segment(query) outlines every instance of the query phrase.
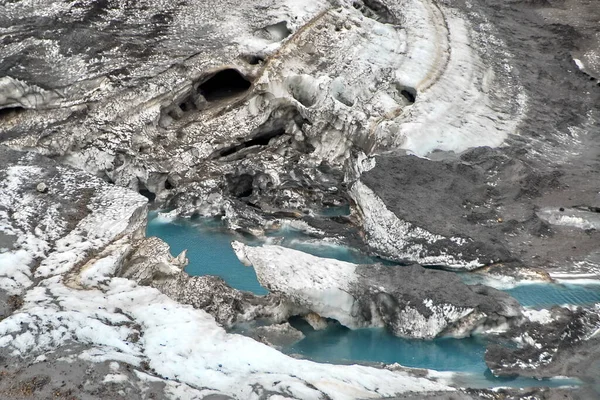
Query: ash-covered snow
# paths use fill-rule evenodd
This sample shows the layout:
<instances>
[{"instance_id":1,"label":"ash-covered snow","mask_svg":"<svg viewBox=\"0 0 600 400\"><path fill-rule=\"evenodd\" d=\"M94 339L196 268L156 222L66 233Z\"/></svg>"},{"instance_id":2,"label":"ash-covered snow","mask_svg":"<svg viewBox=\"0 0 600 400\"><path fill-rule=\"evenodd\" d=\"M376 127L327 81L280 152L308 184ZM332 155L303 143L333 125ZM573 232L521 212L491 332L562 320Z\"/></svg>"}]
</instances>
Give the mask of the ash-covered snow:
<instances>
[{"instance_id":1,"label":"ash-covered snow","mask_svg":"<svg viewBox=\"0 0 600 400\"><path fill-rule=\"evenodd\" d=\"M524 309L523 316L532 322L536 322L542 324L546 324L550 323L553 319L551 312L547 309L535 310L537 309Z\"/></svg>"},{"instance_id":2,"label":"ash-covered snow","mask_svg":"<svg viewBox=\"0 0 600 400\"><path fill-rule=\"evenodd\" d=\"M427 380L385 370L356 366L334 366L293 359L267 346L245 337L226 333L206 312L176 303L153 288L139 286L124 278L111 278L98 288L83 290L69 288L56 276L45 280L25 298L25 303L20 311L0 322L0 343L12 350L13 354L30 357L55 349L72 341L89 345L94 347L80 356L86 359L98 361L119 360L138 366L145 361L158 377L188 384L204 394L214 391L240 398L259 398L253 388L257 386L277 392L286 393L293 398L318 398L324 394L334 398L353 398L357 394L363 397L390 395L410 390L440 390L446 387ZM23 331L24 323L29 329Z\"/></svg>"},{"instance_id":3,"label":"ash-covered snow","mask_svg":"<svg viewBox=\"0 0 600 400\"><path fill-rule=\"evenodd\" d=\"M575 209L569 209L561 211L554 209L546 208L539 211L538 214L539 216L551 224L576 228L581 229L593 229L597 230L600 229L600 215L594 212Z\"/></svg>"}]
</instances>

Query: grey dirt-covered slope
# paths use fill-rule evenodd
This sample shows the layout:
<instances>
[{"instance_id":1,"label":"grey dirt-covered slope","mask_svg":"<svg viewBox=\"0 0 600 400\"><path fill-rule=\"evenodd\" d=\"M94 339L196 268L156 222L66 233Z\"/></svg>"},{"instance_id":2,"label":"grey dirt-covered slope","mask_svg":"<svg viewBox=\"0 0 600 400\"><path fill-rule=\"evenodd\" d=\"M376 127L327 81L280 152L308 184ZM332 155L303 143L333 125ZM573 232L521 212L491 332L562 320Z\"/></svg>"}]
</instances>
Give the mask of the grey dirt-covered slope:
<instances>
[{"instance_id":1,"label":"grey dirt-covered slope","mask_svg":"<svg viewBox=\"0 0 600 400\"><path fill-rule=\"evenodd\" d=\"M297 399L413 398L489 398L594 396L597 389L598 306L540 310L521 309L508 295L484 286L466 286L453 271L475 271L509 280L598 279L600 274L600 9L594 0L272 0L242 1L11 0L0 3L0 352L5 366L0 373L0 398L58 398ZM401 336L430 338L445 334L462 335L490 328L503 331L501 340L518 343L518 348L490 347L485 360L496 375L548 377L565 374L583 379L581 390L554 389L474 391L434 373L391 366L368 367L319 364L286 356L272 347L303 336L287 320L298 315L318 327L334 317L350 326L385 326ZM260 239L273 230L288 226L314 239L354 247L369 255L408 266L404 271L377 264L357 266L313 257L306 268L282 249L275 264L266 245L256 250L255 264L262 263L264 284L273 288L267 297L240 292L214 276L190 277L184 270L187 254L171 255L165 242L144 236L148 207L170 210L169 217L218 217L229 230ZM226 332L237 323L255 323L267 324L252 334L259 341ZM328 216L327 210L349 210L349 215ZM407 328L409 311L419 322ZM296 279L283 279L285 267Z\"/></svg>"},{"instance_id":2,"label":"grey dirt-covered slope","mask_svg":"<svg viewBox=\"0 0 600 400\"><path fill-rule=\"evenodd\" d=\"M598 121L600 89L592 72L599 67L596 61L589 63L583 70L578 69L580 53L597 60L598 30L593 21L599 17L591 2L501 2L500 8L491 1L477 3L467 15L473 24L483 24L488 17L511 52L511 68L528 95L527 115L500 149L478 148L457 156L442 152L431 154L430 160L394 155L383 155L378 158L375 168L363 175L363 181L376 192L397 216L440 235L472 237L479 246L489 246L495 261L516 262L524 266L569 269L596 259L600 238L593 224L585 224L586 219L593 221L600 204L596 182L600 167L598 156L600 152ZM463 2L448 2L455 7L464 7Z\"/></svg>"}]
</instances>

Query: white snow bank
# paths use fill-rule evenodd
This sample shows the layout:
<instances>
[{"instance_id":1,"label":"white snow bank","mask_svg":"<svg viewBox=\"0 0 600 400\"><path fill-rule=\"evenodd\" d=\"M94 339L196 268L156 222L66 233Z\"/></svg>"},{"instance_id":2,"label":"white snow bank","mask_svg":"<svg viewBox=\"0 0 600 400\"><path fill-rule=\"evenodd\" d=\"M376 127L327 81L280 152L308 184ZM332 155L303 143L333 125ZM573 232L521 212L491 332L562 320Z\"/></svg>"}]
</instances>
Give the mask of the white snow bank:
<instances>
[{"instance_id":1,"label":"white snow bank","mask_svg":"<svg viewBox=\"0 0 600 400\"><path fill-rule=\"evenodd\" d=\"M374 398L409 391L436 390L449 390L446 386L404 373L359 366L338 366L293 359L267 346L246 337L226 333L206 312L176 303L153 288L141 287L126 279L112 278L103 289L77 290L64 286L58 276L46 280L26 296L22 312L13 315L0 322L0 345L9 347L14 354L26 356L48 351L75 340L93 346L81 357L96 361L117 360L137 364L145 359L159 376L190 385L205 395L215 391L242 399L260 398L260 394L254 391L256 385L297 398L316 399L325 395L337 399ZM28 324L27 332L21 331L22 324Z\"/></svg>"},{"instance_id":2,"label":"white snow bank","mask_svg":"<svg viewBox=\"0 0 600 400\"><path fill-rule=\"evenodd\" d=\"M259 282L269 290L284 293L296 303L304 306L324 317L336 319L345 326L353 328L359 327L356 319L352 317L352 309L355 299L349 292L352 284L356 282L355 264L332 259L318 257L299 251L274 245L264 245L260 247L251 247L238 242L233 242L232 246L239 259L244 263L253 266L256 272Z\"/></svg>"},{"instance_id":3,"label":"white snow bank","mask_svg":"<svg viewBox=\"0 0 600 400\"><path fill-rule=\"evenodd\" d=\"M546 309L537 310L535 309L523 309L523 316L532 322L537 322L542 324L546 324L552 322L553 320L550 310Z\"/></svg>"},{"instance_id":4,"label":"white snow bank","mask_svg":"<svg viewBox=\"0 0 600 400\"><path fill-rule=\"evenodd\" d=\"M146 211L146 199L134 192L127 189L108 185L98 178L89 177L81 172L66 167L56 166L57 174L46 177L46 171L38 166L24 165L17 165L7 168L6 179L0 182L0 209L7 210L0 213L0 231L6 235L11 235L16 238L15 249L0 254L0 287L12 294L20 294L24 289L32 284L32 266L34 259L43 259L35 272L35 277L44 277L67 272L87 258L92 251L99 251L117 238L139 229L143 223ZM66 202L81 198L82 191L87 190L93 193L87 205L89 212L71 231L67 230L69 226L69 214L64 212L65 207L57 199L49 198L47 194L41 194L31 188L34 183L45 181L50 190L61 189L60 197ZM22 161L27 162L28 155L24 155Z\"/></svg>"}]
</instances>

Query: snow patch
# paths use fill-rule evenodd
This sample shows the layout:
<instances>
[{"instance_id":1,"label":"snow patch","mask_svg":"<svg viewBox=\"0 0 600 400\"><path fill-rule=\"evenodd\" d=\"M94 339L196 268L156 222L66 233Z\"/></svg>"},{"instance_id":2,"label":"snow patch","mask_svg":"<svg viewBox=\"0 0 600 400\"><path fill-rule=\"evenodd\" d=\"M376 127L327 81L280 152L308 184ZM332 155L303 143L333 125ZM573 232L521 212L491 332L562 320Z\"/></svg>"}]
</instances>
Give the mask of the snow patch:
<instances>
[{"instance_id":1,"label":"snow patch","mask_svg":"<svg viewBox=\"0 0 600 400\"><path fill-rule=\"evenodd\" d=\"M592 212L574 209L569 209L562 212L555 209L545 208L537 213L539 217L553 225L566 226L581 229L600 229L600 214Z\"/></svg>"},{"instance_id":2,"label":"snow patch","mask_svg":"<svg viewBox=\"0 0 600 400\"><path fill-rule=\"evenodd\" d=\"M547 324L553 321L552 315L549 309L544 309L538 310L534 309L523 309L523 316L532 322L536 322L542 324Z\"/></svg>"},{"instance_id":3,"label":"snow patch","mask_svg":"<svg viewBox=\"0 0 600 400\"><path fill-rule=\"evenodd\" d=\"M191 393L195 391L187 386L202 387L202 393L222 393L236 398L257 399L261 395L254 390L259 387L297 398L317 398L325 396L338 399L346 399L388 396L407 391L438 390L450 390L447 386L403 373L359 366L339 366L294 359L249 338L227 333L206 312L176 303L154 288L137 286L134 282L121 278L110 278L97 289L77 290L64 285L58 275L44 280L26 297L22 311L0 321L0 344L7 347L16 355L33 355L47 352L75 341L93 346L78 356L83 359L97 362L120 361L136 366L145 360L163 381L179 380L169 391L173 393ZM111 374L109 381L120 380L119 374ZM323 288L330 285L327 280L322 279ZM21 331L25 325L28 331Z\"/></svg>"},{"instance_id":4,"label":"snow patch","mask_svg":"<svg viewBox=\"0 0 600 400\"><path fill-rule=\"evenodd\" d=\"M128 381L128 379L127 375L121 374L109 374L104 377L103 382L104 383L123 383Z\"/></svg>"}]
</instances>

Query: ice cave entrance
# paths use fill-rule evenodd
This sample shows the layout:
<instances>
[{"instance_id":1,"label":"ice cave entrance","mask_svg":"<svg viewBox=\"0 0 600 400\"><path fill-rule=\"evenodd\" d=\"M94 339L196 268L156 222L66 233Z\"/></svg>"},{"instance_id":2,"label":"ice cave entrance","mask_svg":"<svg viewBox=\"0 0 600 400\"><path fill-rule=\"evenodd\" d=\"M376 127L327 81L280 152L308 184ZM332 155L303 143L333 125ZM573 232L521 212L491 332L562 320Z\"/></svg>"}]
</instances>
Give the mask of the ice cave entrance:
<instances>
[{"instance_id":1,"label":"ice cave entrance","mask_svg":"<svg viewBox=\"0 0 600 400\"><path fill-rule=\"evenodd\" d=\"M217 72L199 85L198 89L199 93L203 95L206 100L210 102L227 98L241 94L245 92L251 87L252 83L236 69L225 69Z\"/></svg>"}]
</instances>

